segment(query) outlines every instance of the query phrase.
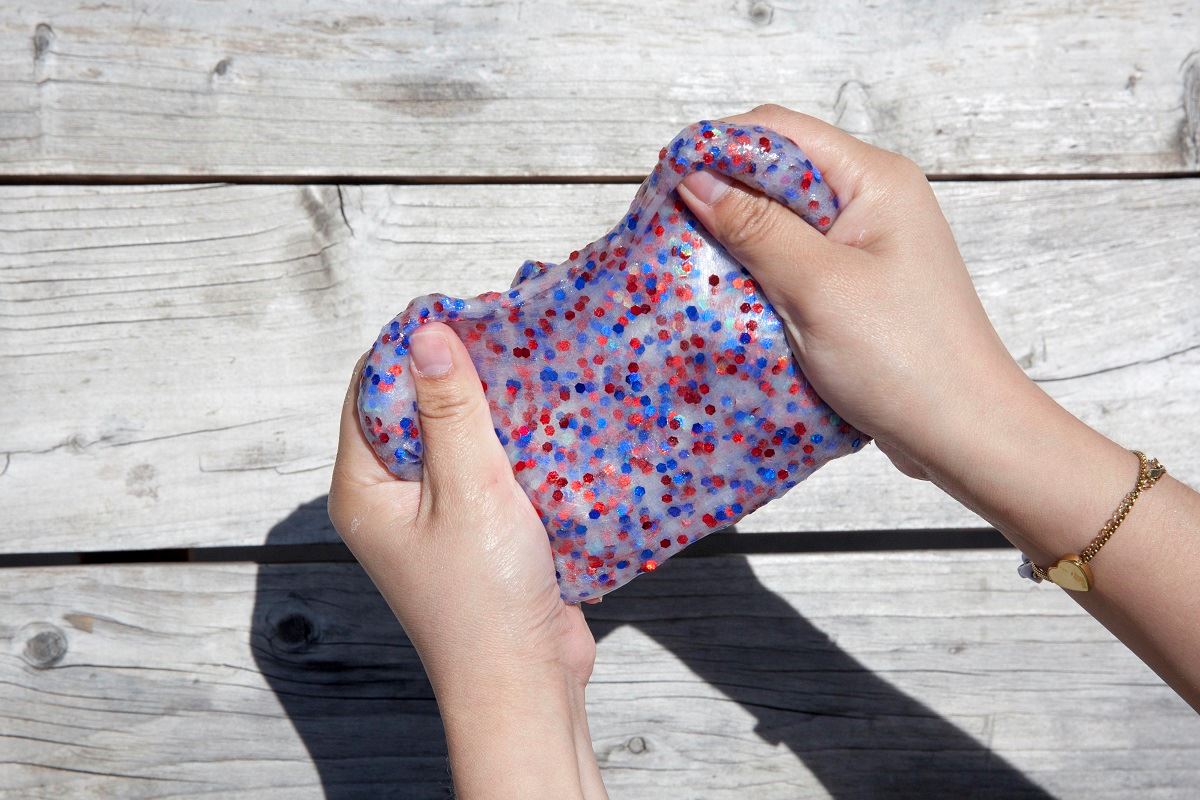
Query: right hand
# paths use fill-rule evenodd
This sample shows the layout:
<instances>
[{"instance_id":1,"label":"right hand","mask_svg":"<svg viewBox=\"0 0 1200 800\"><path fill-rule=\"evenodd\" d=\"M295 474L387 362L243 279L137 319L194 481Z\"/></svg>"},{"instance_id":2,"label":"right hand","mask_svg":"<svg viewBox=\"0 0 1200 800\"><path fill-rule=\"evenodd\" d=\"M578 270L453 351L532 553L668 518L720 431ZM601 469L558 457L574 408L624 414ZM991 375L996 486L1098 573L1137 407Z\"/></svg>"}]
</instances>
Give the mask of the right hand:
<instances>
[{"instance_id":1,"label":"right hand","mask_svg":"<svg viewBox=\"0 0 1200 800\"><path fill-rule=\"evenodd\" d=\"M934 193L919 167L906 158L872 146L810 116L768 104L725 121L768 127L793 139L807 153L839 198L842 213L824 236L792 212L741 184L707 172L694 173L684 180L680 194L705 227L749 270L785 323L800 367L817 392L842 418L872 437L902 473L926 479L946 468L964 442L972 440L995 397L1039 391L1010 356L985 313Z\"/></svg>"},{"instance_id":2,"label":"right hand","mask_svg":"<svg viewBox=\"0 0 1200 800\"><path fill-rule=\"evenodd\" d=\"M783 206L736 185L705 183L704 172L685 177L680 193L703 225L749 270L786 324L795 356L813 387L841 417L872 437L903 473L931 480L996 527L1037 564L1051 564L1086 544L1134 482L1138 458L1068 413L1029 379L1008 353L988 319L929 184L913 162L864 143L816 119L775 106L764 106L728 121L768 127L795 140L821 170L844 209L824 237ZM1090 591L1068 593L1200 711L1200 632L1193 566L1200 557L1200 495L1167 474L1129 514L1118 533L1090 565L1097 581Z\"/></svg>"}]
</instances>

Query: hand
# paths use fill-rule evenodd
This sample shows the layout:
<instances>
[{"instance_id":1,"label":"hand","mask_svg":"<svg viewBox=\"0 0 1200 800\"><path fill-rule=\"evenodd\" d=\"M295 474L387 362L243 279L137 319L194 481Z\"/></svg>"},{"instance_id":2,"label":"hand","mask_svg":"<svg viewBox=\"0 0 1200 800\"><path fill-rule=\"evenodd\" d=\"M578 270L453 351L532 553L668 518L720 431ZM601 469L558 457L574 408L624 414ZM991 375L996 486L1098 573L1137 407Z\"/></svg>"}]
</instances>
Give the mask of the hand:
<instances>
[{"instance_id":1,"label":"hand","mask_svg":"<svg viewBox=\"0 0 1200 800\"><path fill-rule=\"evenodd\" d=\"M1046 546L1032 539L1038 522L1030 508L1050 509L1028 483L1031 460L1044 468L1041 488L1062 486L1061 470L1085 457L1094 474L1085 477L1095 515L1107 516L1103 508L1135 472L1136 459L1065 412L1031 381L1007 351L987 316L930 185L914 162L865 143L817 119L776 106L763 106L728 121L767 126L793 139L807 153L839 198L842 213L823 236L786 208L739 184L707 171L690 174L679 192L702 223L752 274L786 325L794 354L815 390L840 416L871 437L900 470L911 477L931 480L996 526L1028 554L1048 558Z\"/></svg>"},{"instance_id":2,"label":"hand","mask_svg":"<svg viewBox=\"0 0 1200 800\"><path fill-rule=\"evenodd\" d=\"M1134 483L1138 462L1134 455L1081 422L1044 393L1012 359L987 318L936 198L918 167L907 159L868 145L816 119L775 106L764 106L729 121L769 127L792 138L806 151L840 199L842 213L823 237L783 206L705 171L687 176L679 192L703 225L749 270L784 321L801 368L817 392L843 418L871 437L902 472L932 481L990 522L1039 565L1053 564L1062 554L1079 552ZM1113 538L1090 564L1097 580L1091 591L1070 594L1200 711L1200 631L1192 567L1200 557L1200 495L1168 475L1138 503Z\"/></svg>"},{"instance_id":3,"label":"hand","mask_svg":"<svg viewBox=\"0 0 1200 800\"><path fill-rule=\"evenodd\" d=\"M546 530L513 475L509 461L497 439L477 373L464 347L449 327L431 322L409 336L423 447L423 478L419 483L399 481L384 468L366 442L357 420L357 386L366 355L357 364L343 407L339 448L329 497L329 513L335 527L381 591L421 657L444 715L459 796L505 796L506 783L494 774L507 771L515 797L572 796L566 785L579 789L581 776L599 783L583 708L583 690L593 667L596 646L579 607L561 601ZM554 747L561 720L573 762L554 774ZM536 764L523 774L519 761L536 757ZM556 790L555 777L567 778Z\"/></svg>"},{"instance_id":4,"label":"hand","mask_svg":"<svg viewBox=\"0 0 1200 800\"><path fill-rule=\"evenodd\" d=\"M949 227L920 168L907 159L869 145L817 119L776 106L764 106L727 121L769 127L792 138L805 150L839 198L842 212L825 236L801 221L794 213L739 184L704 171L685 178L681 194L705 227L749 269L785 323L799 364L818 393L846 420L870 436L904 473L928 478L926 465L948 456L959 444L958 438L977 424L981 407L1030 383L1003 345L981 305Z\"/></svg>"}]
</instances>

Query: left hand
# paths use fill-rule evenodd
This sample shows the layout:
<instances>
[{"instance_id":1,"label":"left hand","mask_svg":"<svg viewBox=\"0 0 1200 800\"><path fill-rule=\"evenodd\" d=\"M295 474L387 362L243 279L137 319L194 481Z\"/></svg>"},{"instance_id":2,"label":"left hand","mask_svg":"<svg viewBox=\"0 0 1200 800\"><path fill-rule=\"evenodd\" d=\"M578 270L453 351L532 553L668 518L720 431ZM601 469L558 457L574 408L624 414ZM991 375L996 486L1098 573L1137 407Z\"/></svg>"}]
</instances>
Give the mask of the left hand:
<instances>
[{"instance_id":1,"label":"left hand","mask_svg":"<svg viewBox=\"0 0 1200 800\"><path fill-rule=\"evenodd\" d=\"M489 685L545 671L559 671L581 690L591 675L596 646L579 607L562 602L545 528L514 476L508 459L498 440L477 372L459 338L445 325L429 322L410 335L411 359L423 446L423 480L403 482L388 472L369 446L359 426L356 397L364 357L358 363L343 405L339 446L329 498L329 511L333 524L387 600L418 651L439 698L468 681L479 680Z\"/></svg>"}]
</instances>

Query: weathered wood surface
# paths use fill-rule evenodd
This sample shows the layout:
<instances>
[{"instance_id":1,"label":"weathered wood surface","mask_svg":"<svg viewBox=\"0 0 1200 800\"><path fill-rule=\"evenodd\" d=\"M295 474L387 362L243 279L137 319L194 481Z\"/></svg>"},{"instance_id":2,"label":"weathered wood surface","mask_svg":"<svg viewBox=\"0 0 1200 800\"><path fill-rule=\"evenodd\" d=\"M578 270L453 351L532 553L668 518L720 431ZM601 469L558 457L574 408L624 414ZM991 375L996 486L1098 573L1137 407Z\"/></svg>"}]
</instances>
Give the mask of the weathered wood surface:
<instances>
[{"instance_id":1,"label":"weathered wood surface","mask_svg":"<svg viewBox=\"0 0 1200 800\"><path fill-rule=\"evenodd\" d=\"M588 610L600 649L588 702L597 752L613 798L676 797L743 798L752 784L756 798L878 797L1186 798L1200 782L1200 718L1136 658L1059 590L1032 586L1016 577L1012 552L962 551L951 554L836 554L676 559ZM264 798L347 797L444 797L446 780L443 739L432 695L411 645L357 565L177 564L5 570L0 585L0 798L237 796Z\"/></svg>"},{"instance_id":2,"label":"weathered wood surface","mask_svg":"<svg viewBox=\"0 0 1200 800\"><path fill-rule=\"evenodd\" d=\"M774 101L816 114L884 146L909 154L931 173L1090 173L1195 171L1200 165L1200 6L1193 0L1132 0L1083 4L1061 0L990 3L827 3L774 0L539 3L405 3L401 13L322 0L303 4L148 2L80 4L71 0L45 0L9 8L0 22L0 173L70 175L207 175L566 176L643 174L661 146L686 123Z\"/></svg>"},{"instance_id":3,"label":"weathered wood surface","mask_svg":"<svg viewBox=\"0 0 1200 800\"><path fill-rule=\"evenodd\" d=\"M382 325L413 296L437 290L466 295L503 287L524 257L554 260L601 233L624 211L631 186L197 186L146 187L6 187L0 195L0 553L260 544L273 524L327 489L338 413L351 366ZM1195 288L1200 229L1187 223L1200 205L1200 179L1165 181L970 182L936 184L983 298L1008 346L1059 401L1107 434L1159 456L1183 480L1200 483L1200 457L1188 436L1200 406L1200 297ZM745 532L957 527L982 524L931 486L901 477L874 448L826 467L805 485L739 524ZM295 528L293 542L332 538L329 528Z\"/></svg>"}]
</instances>

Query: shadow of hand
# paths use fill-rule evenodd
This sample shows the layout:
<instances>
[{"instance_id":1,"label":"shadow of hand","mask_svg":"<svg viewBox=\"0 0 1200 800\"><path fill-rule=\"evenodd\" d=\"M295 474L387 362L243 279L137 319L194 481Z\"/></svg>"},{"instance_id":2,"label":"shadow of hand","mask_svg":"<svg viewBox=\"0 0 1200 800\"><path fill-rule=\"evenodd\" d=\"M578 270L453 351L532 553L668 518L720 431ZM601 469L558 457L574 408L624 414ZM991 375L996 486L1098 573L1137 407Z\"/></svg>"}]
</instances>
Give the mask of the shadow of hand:
<instances>
[{"instance_id":1,"label":"shadow of hand","mask_svg":"<svg viewBox=\"0 0 1200 800\"><path fill-rule=\"evenodd\" d=\"M586 612L598 643L620 626L632 624L671 652L699 677L741 705L758 720L755 730L767 742L786 744L834 797L1044 798L1050 796L969 735L867 669L758 581L743 556L675 558L653 576L637 580ZM365 572L354 563L264 564L259 570L252 639L255 660L286 711L319 771L326 798L372 797L441 798L451 796L443 732L435 700L416 652ZM328 526L322 497L303 505L272 529L266 544L325 538L312 526ZM717 593L696 592L696 586L724 587Z\"/></svg>"}]
</instances>

